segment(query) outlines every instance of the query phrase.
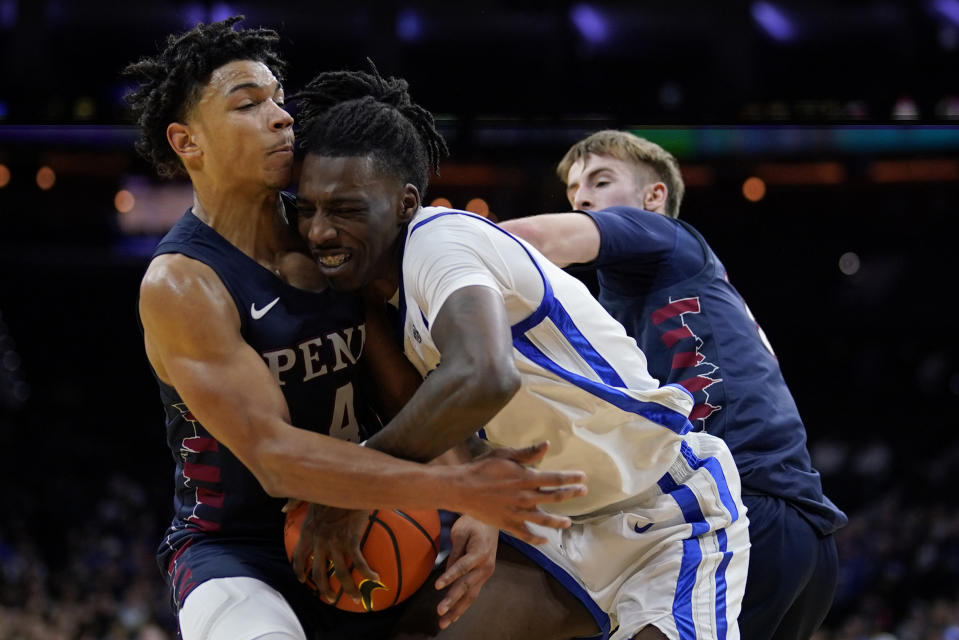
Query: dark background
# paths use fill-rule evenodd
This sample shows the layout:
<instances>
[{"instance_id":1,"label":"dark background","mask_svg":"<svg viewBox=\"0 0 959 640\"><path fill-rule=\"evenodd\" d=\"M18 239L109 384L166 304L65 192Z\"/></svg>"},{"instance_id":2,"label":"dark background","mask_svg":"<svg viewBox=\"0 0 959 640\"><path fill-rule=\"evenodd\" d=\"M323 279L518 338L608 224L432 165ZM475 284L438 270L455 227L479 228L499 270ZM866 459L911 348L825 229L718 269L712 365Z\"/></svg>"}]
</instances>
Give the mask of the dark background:
<instances>
[{"instance_id":1,"label":"dark background","mask_svg":"<svg viewBox=\"0 0 959 640\"><path fill-rule=\"evenodd\" d=\"M681 215L709 238L776 350L808 428L811 449L828 494L854 518L840 543L847 559L828 633L837 638L855 628L902 630L919 608L933 609L944 597L957 625L955 584L959 571L959 527L949 473L959 460L954 409L959 391L955 316L959 143L959 0L820 2L532 2L269 2L89 2L0 0L0 449L3 453L0 537L0 627L28 611L49 622L62 602L82 604L87 588L123 602L133 587L149 591L159 579L148 559L170 514L171 462L164 441L160 403L143 352L134 309L138 282L166 218L142 211L162 192L189 193L187 184L160 181L132 149L136 135L123 104L122 66L160 47L166 34L243 12L246 25L276 28L290 68L284 85L293 92L321 70L365 67L370 56L383 74L406 77L415 100L434 112L452 151L427 197L446 197L458 208L481 196L498 219L567 208L562 187L552 168L571 143L599 128L630 128L676 153L689 186ZM151 612L137 624L123 624L123 606L103 604L95 619L64 637L144 637L146 620L168 629L162 602L143 596ZM749 177L762 178L766 194L756 203L744 198L743 183ZM118 214L113 197L124 188L137 197L133 212ZM53 188L39 189L36 172L45 165L56 173ZM146 221L138 232L123 222L137 214ZM897 534L880 529L887 521L898 522Z\"/></svg>"}]
</instances>

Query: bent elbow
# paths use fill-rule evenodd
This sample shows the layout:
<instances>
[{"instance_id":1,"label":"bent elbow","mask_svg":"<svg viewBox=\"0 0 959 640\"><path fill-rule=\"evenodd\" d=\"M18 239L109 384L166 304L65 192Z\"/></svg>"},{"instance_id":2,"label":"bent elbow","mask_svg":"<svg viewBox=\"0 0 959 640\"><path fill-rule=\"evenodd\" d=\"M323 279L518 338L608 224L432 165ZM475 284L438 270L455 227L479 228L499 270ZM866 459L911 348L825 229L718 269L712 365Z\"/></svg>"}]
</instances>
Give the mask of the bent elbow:
<instances>
[{"instance_id":1,"label":"bent elbow","mask_svg":"<svg viewBox=\"0 0 959 640\"><path fill-rule=\"evenodd\" d=\"M256 475L265 493L272 498L284 498L289 497L290 493L282 485L281 478L274 475Z\"/></svg>"},{"instance_id":2,"label":"bent elbow","mask_svg":"<svg viewBox=\"0 0 959 640\"><path fill-rule=\"evenodd\" d=\"M290 497L290 489L287 485L288 474L283 472L284 469L289 469L292 462L290 455L282 445L272 445L264 443L254 455L251 464L247 465L249 470L257 480L267 495L276 498Z\"/></svg>"},{"instance_id":3,"label":"bent elbow","mask_svg":"<svg viewBox=\"0 0 959 640\"><path fill-rule=\"evenodd\" d=\"M521 385L521 377L514 363L511 359L506 362L498 364L492 363L478 371L475 375L480 383L476 387L476 393L486 405L501 407L506 405L518 391Z\"/></svg>"}]
</instances>

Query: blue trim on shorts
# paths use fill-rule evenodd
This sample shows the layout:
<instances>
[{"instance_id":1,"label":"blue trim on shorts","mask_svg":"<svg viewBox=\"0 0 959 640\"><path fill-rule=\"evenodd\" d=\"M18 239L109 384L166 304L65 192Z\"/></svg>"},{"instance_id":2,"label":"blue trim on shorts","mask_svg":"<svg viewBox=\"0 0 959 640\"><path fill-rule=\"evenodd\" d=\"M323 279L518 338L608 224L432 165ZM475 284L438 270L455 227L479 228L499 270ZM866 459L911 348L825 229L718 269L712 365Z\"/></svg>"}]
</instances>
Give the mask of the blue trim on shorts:
<instances>
[{"instance_id":1,"label":"blue trim on shorts","mask_svg":"<svg viewBox=\"0 0 959 640\"><path fill-rule=\"evenodd\" d=\"M572 640L607 640L610 633L610 618L591 597L588 593L566 570L557 564L536 548L508 534L500 532L499 539L529 558L556 579L574 596L583 603L599 627L601 632L593 636L573 638Z\"/></svg>"},{"instance_id":2,"label":"blue trim on shorts","mask_svg":"<svg viewBox=\"0 0 959 640\"><path fill-rule=\"evenodd\" d=\"M696 640L696 635L692 607L692 598L698 567L702 560L702 554L699 544L698 536L708 531L709 526L692 491L684 485L677 484L667 472L658 482L660 489L674 498L683 513L684 519L692 528L691 536L683 541L683 553L672 609L673 619L681 640Z\"/></svg>"},{"instance_id":3,"label":"blue trim on shorts","mask_svg":"<svg viewBox=\"0 0 959 640\"><path fill-rule=\"evenodd\" d=\"M681 444L681 452L685 459L692 469L697 470L701 468L706 468L716 483L718 488L721 500L724 506L730 514L732 523L738 520L739 514L737 506L729 488L721 464L717 458L711 457L704 459L699 459L692 450L691 446L684 440Z\"/></svg>"},{"instance_id":4,"label":"blue trim on shorts","mask_svg":"<svg viewBox=\"0 0 959 640\"><path fill-rule=\"evenodd\" d=\"M702 560L702 552L699 545L698 536L708 532L709 528L695 495L687 486L679 484L667 473L657 483L664 493L671 495L680 507L685 521L692 526L691 536L683 541L683 557L673 604L673 616L681 640L695 640L696 634L692 616L692 591L695 585L697 569ZM716 533L718 546L723 556L715 572L715 599L717 640L725 640L727 632L726 609L727 582L726 571L733 554L728 548L728 541L725 529L718 529ZM739 518L739 510L729 489L720 461L714 457L699 459L686 441L681 442L681 452L687 463L694 471L704 467L711 475L718 489L722 503L729 513L733 523Z\"/></svg>"},{"instance_id":5,"label":"blue trim on shorts","mask_svg":"<svg viewBox=\"0 0 959 640\"><path fill-rule=\"evenodd\" d=\"M732 552L727 550L727 535L725 529L721 529L716 532L720 550L723 554L723 558L716 570L716 620L717 636L718 640L725 640L727 635L726 604L727 583L726 580L726 569L733 556Z\"/></svg>"},{"instance_id":6,"label":"blue trim on shorts","mask_svg":"<svg viewBox=\"0 0 959 640\"><path fill-rule=\"evenodd\" d=\"M681 445L681 453L693 469L705 468L711 475L716 483L722 503L731 516L731 523L739 519L739 512L735 501L729 489L721 464L717 458L711 457L704 459L699 459L685 440ZM725 529L716 530L718 544L723 557L715 572L716 590L716 624L718 640L725 640L727 632L726 609L726 596L727 590L726 569L733 556L732 552L727 550L728 539Z\"/></svg>"}]
</instances>

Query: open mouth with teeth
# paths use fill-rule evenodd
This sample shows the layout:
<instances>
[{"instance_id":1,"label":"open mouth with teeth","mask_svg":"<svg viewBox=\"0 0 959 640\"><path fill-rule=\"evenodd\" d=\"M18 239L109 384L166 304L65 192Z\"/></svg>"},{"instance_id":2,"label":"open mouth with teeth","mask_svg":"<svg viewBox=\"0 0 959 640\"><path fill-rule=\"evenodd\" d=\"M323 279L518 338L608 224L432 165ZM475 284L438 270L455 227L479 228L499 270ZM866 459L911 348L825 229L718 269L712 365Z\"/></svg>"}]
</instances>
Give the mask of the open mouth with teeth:
<instances>
[{"instance_id":1,"label":"open mouth with teeth","mask_svg":"<svg viewBox=\"0 0 959 640\"><path fill-rule=\"evenodd\" d=\"M317 256L317 261L322 267L331 268L340 267L351 259L351 255L347 253L337 253Z\"/></svg>"}]
</instances>

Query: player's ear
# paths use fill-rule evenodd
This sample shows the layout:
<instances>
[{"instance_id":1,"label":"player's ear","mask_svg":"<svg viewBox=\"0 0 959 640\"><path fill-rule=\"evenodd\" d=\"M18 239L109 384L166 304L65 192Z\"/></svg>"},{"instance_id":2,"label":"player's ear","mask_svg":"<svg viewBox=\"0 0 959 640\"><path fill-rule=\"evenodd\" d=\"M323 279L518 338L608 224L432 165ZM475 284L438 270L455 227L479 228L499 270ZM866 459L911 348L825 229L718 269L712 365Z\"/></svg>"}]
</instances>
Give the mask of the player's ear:
<instances>
[{"instance_id":1,"label":"player's ear","mask_svg":"<svg viewBox=\"0 0 959 640\"><path fill-rule=\"evenodd\" d=\"M668 189L664 182L656 182L644 188L643 199L643 208L648 211L659 213L665 213L665 209L668 196Z\"/></svg>"},{"instance_id":2,"label":"player's ear","mask_svg":"<svg viewBox=\"0 0 959 640\"><path fill-rule=\"evenodd\" d=\"M202 152L189 126L182 123L174 122L169 124L166 131L166 135L168 142L173 150L185 163L192 159L201 156Z\"/></svg>"},{"instance_id":3,"label":"player's ear","mask_svg":"<svg viewBox=\"0 0 959 640\"><path fill-rule=\"evenodd\" d=\"M413 217L420 207L421 202L418 188L414 185L407 183L404 187L400 203L401 209L398 218L398 223L401 225L407 223Z\"/></svg>"}]
</instances>

